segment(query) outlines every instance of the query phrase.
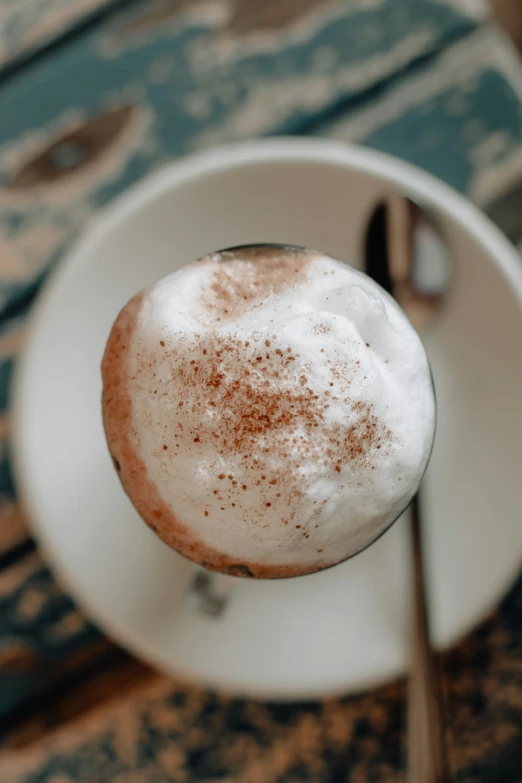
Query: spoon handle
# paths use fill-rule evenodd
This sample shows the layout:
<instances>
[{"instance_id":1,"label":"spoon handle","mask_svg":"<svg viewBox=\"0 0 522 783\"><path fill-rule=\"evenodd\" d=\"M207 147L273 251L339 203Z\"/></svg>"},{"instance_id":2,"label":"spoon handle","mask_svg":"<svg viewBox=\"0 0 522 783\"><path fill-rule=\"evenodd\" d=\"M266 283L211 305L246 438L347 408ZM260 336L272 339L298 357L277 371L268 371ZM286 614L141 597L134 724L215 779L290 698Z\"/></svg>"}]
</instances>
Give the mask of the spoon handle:
<instances>
[{"instance_id":1,"label":"spoon handle","mask_svg":"<svg viewBox=\"0 0 522 783\"><path fill-rule=\"evenodd\" d=\"M443 714L443 697L438 667L430 642L428 623L424 564L423 560L421 511L419 492L412 501L410 519L412 576L413 580L412 634L411 667L408 691L408 727L407 731L408 783L448 783L449 777L445 738Z\"/></svg>"},{"instance_id":2,"label":"spoon handle","mask_svg":"<svg viewBox=\"0 0 522 783\"><path fill-rule=\"evenodd\" d=\"M411 503L411 524L412 622L411 668L408 692L408 725L407 729L408 783L448 783L449 777L444 728L442 692L437 664L430 642L422 540L421 502L418 492ZM416 289L414 282L416 241L419 237L419 226L427 222L427 216L422 208L400 193L392 193L385 201L377 205L372 214L366 237L365 254L365 271L399 302L415 327L419 328L429 319L442 300L443 290L427 293ZM440 247L439 260L447 255L442 236L436 236Z\"/></svg>"}]
</instances>

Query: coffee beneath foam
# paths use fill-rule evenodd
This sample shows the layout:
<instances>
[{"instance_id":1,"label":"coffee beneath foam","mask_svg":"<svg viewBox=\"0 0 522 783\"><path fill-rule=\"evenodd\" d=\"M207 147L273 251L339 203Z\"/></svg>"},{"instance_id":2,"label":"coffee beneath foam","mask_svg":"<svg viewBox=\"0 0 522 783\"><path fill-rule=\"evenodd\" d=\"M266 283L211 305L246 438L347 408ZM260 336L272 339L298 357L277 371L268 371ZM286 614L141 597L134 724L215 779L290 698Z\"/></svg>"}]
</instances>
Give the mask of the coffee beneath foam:
<instances>
[{"instance_id":1,"label":"coffee beneath foam","mask_svg":"<svg viewBox=\"0 0 522 783\"><path fill-rule=\"evenodd\" d=\"M108 441L124 487L147 523L172 547L210 568L254 576L289 576L318 570L347 558L373 541L403 509L415 492L427 462L433 437L435 412L429 367L418 337L397 304L368 277L318 253L255 248L214 255L192 263L162 281L127 305L115 324L104 358L104 418Z\"/></svg>"}]
</instances>

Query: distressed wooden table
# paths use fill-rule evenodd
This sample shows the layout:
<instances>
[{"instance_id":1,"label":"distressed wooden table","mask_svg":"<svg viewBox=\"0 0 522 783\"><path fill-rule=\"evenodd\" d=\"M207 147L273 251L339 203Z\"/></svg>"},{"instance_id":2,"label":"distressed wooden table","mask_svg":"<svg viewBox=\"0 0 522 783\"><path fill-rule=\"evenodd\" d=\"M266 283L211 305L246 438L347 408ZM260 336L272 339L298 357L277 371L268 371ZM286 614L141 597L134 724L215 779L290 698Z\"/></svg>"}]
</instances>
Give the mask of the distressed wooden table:
<instances>
[{"instance_id":1,"label":"distressed wooden table","mask_svg":"<svg viewBox=\"0 0 522 783\"><path fill-rule=\"evenodd\" d=\"M488 21L486 3L476 0L181 0L4 0L0 9L0 783L223 781L228 783L404 781L405 684L401 681L356 697L299 705L262 704L226 698L161 677L116 648L89 622L57 584L31 538L12 483L7 436L9 417L7 397L10 373L23 340L25 316L46 273L94 215L124 189L169 159L225 141L275 133L324 135L361 142L402 156L441 176L486 208L514 239L522 239L522 67L508 39ZM474 633L443 656L448 701L452 769L455 781L522 782L522 579ZM515 40L522 41L519 0L495 0L494 11Z\"/></svg>"}]
</instances>

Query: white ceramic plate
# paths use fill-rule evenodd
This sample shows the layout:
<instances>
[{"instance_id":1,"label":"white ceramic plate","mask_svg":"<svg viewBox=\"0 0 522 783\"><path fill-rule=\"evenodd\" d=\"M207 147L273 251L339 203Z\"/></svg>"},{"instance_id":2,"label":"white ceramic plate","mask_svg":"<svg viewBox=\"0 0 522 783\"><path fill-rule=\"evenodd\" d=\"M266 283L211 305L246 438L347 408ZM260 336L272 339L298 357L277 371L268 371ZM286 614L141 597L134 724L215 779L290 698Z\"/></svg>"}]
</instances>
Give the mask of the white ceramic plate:
<instances>
[{"instance_id":1,"label":"white ceramic plate","mask_svg":"<svg viewBox=\"0 0 522 783\"><path fill-rule=\"evenodd\" d=\"M439 422L436 445L425 486L429 575L435 639L446 646L468 632L499 600L519 571L522 557L522 484L518 459L522 442L522 275L516 253L480 213L444 185L401 162L373 152L322 141L271 140L207 153L175 164L134 188L109 209L49 281L35 310L29 341L14 387L16 475L37 536L54 568L78 601L109 635L159 668L233 692L269 698L306 698L356 690L400 673L407 665L408 575L406 527L402 519L371 549L339 567L310 577L266 583L238 580L224 616L214 620L198 613L185 598L194 567L160 542L141 522L120 487L107 452L100 417L100 362L106 338L117 312L134 293L193 258L217 248L264 240L312 246L360 266L364 226L377 197L396 186L436 210L444 227L454 262L454 282L443 314L427 340L438 392Z\"/></svg>"}]
</instances>

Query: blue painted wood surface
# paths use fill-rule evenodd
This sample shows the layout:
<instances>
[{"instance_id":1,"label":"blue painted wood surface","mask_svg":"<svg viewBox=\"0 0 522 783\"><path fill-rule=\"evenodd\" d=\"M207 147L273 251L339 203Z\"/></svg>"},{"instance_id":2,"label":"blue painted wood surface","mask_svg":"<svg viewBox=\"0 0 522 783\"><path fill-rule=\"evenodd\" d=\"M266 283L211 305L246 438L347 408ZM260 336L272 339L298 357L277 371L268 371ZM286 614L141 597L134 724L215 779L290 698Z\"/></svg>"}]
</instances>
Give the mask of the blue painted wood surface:
<instances>
[{"instance_id":1,"label":"blue painted wood surface","mask_svg":"<svg viewBox=\"0 0 522 783\"><path fill-rule=\"evenodd\" d=\"M168 8L143 3L118 12L22 69L0 85L0 323L0 722L38 690L44 691L51 672L99 634L74 607L30 545L12 483L7 442L9 377L20 348L27 310L46 273L100 209L131 184L173 158L223 142L270 134L315 134L361 142L417 162L486 206L522 177L522 69L504 38L493 29L479 26L479 3L462 4L459 0L357 0L353 2L321 2L304 12L297 2L286 3L284 21L260 20L256 4L212 2L192 7L181 1ZM230 721L246 722L250 709L271 726L266 742L271 746L288 721L308 720L319 730L318 707L295 713L241 705L233 708L191 691L176 696L166 684L149 702L136 705L133 716L144 742L133 762L125 760L108 728L99 724L88 741L78 738L72 753L62 749L24 774L18 758L13 780L49 781L88 780L209 780L223 777L222 746L214 743L214 763L197 761L197 747L183 747L179 763L161 761L170 736L164 722L150 718L150 710L158 710L171 721L200 719L237 742ZM498 641L502 636L515 652L522 648L522 635L515 627L519 619L511 596L479 646L505 675L514 661ZM398 731L387 724L388 734L378 733L383 751L369 759L359 743L354 745L368 777L380 767L391 776L399 774L400 761L390 749ZM342 780L326 777L328 748L325 743L316 771L301 761L266 780ZM401 693L393 690L374 701L365 719L371 723L384 703L396 717ZM345 721L365 712L360 702L350 701L338 707ZM247 780L248 758L234 770L228 758L229 781ZM503 710L499 720L512 738L517 716ZM463 781L480 779L462 760ZM517 671L512 684L522 695L522 671Z\"/></svg>"},{"instance_id":2,"label":"blue painted wood surface","mask_svg":"<svg viewBox=\"0 0 522 783\"><path fill-rule=\"evenodd\" d=\"M89 18L96 12L110 5L111 0L2 0L0 7L0 70L10 65L15 61L37 51L42 47L52 42Z\"/></svg>"}]
</instances>

